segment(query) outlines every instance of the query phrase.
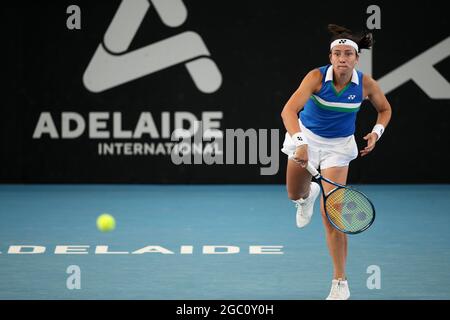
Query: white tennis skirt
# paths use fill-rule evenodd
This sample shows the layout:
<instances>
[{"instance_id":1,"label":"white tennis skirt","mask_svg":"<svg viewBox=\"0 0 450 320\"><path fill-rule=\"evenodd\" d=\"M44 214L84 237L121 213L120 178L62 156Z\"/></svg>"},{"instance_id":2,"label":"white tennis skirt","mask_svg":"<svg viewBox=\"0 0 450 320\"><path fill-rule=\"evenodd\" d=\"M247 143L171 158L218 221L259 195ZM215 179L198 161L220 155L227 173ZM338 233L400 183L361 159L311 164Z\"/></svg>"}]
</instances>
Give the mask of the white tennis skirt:
<instances>
[{"instance_id":1,"label":"white tennis skirt","mask_svg":"<svg viewBox=\"0 0 450 320\"><path fill-rule=\"evenodd\" d=\"M347 137L329 138L322 137L315 134L304 126L299 119L299 122L301 130L305 135L308 140L308 161L317 169L319 168L324 169L332 167L337 167L348 166L350 162L358 156L358 148L353 134ZM288 132L286 132L285 139L281 151L287 155L289 159L292 159L296 149L296 146Z\"/></svg>"}]
</instances>

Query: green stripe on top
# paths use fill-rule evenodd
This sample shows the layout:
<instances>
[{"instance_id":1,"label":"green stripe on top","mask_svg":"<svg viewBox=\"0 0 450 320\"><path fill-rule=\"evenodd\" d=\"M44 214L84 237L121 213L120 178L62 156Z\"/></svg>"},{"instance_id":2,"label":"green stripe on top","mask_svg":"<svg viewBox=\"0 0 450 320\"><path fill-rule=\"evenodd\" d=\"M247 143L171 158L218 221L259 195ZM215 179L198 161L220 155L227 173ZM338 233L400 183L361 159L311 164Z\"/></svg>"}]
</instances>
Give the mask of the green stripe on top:
<instances>
[{"instance_id":1,"label":"green stripe on top","mask_svg":"<svg viewBox=\"0 0 450 320\"><path fill-rule=\"evenodd\" d=\"M347 89L351 84L353 82L349 82L343 89L340 90L342 91L337 92L336 88L333 82L332 81L331 86L332 88L337 97L340 97Z\"/></svg>"},{"instance_id":2,"label":"green stripe on top","mask_svg":"<svg viewBox=\"0 0 450 320\"><path fill-rule=\"evenodd\" d=\"M329 104L325 101L319 98L312 94L311 98L314 103L319 107L323 109L328 110L340 112L346 112L348 113L355 112L359 111L361 103L348 104L342 103L331 103ZM318 100L320 99L321 101ZM335 105L330 105L333 104Z\"/></svg>"}]
</instances>

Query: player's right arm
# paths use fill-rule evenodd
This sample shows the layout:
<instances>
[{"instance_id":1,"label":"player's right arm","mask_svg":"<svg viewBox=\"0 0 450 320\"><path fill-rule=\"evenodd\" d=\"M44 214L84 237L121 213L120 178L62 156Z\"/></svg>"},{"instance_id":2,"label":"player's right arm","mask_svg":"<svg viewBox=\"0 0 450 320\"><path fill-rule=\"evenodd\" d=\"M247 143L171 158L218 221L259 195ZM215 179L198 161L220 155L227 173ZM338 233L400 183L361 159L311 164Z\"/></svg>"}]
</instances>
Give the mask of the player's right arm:
<instances>
[{"instance_id":1,"label":"player's right arm","mask_svg":"<svg viewBox=\"0 0 450 320\"><path fill-rule=\"evenodd\" d=\"M302 136L300 127L298 121L298 114L302 109L312 94L319 91L321 87L322 75L318 69L314 69L307 74L296 91L292 95L285 105L281 113L282 120L287 131L292 138L298 135ZM302 166L306 166L308 160L307 145L304 144L297 147L295 154L294 160L298 161Z\"/></svg>"},{"instance_id":2,"label":"player's right arm","mask_svg":"<svg viewBox=\"0 0 450 320\"><path fill-rule=\"evenodd\" d=\"M298 121L298 114L303 108L306 103L313 93L319 91L321 84L322 76L319 69L314 69L307 74L302 81L300 85L297 89L292 95L285 105L281 113L284 125L287 131L291 136L300 131L300 127Z\"/></svg>"}]
</instances>

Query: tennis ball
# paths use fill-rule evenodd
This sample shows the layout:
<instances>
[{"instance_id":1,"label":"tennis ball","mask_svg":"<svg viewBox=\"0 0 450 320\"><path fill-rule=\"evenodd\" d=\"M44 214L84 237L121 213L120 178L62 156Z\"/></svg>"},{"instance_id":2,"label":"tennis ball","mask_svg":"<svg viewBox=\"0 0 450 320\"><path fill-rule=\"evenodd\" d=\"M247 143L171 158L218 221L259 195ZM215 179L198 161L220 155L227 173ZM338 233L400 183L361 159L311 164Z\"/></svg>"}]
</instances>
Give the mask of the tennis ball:
<instances>
[{"instance_id":1,"label":"tennis ball","mask_svg":"<svg viewBox=\"0 0 450 320\"><path fill-rule=\"evenodd\" d=\"M115 226L115 220L113 216L109 214L105 213L103 214L101 214L97 219L97 228L102 232L108 232L114 230Z\"/></svg>"}]
</instances>

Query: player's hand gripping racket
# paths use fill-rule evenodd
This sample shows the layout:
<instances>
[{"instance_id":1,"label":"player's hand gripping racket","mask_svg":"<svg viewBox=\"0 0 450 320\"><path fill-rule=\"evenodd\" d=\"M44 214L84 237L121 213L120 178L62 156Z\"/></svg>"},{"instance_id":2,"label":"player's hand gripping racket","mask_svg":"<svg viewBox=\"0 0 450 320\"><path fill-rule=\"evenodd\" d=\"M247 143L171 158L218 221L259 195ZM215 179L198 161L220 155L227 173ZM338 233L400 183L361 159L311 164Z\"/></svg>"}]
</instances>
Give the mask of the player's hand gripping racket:
<instances>
[{"instance_id":1,"label":"player's hand gripping racket","mask_svg":"<svg viewBox=\"0 0 450 320\"><path fill-rule=\"evenodd\" d=\"M322 177L320 173L308 162L307 169L315 179L319 182L323 197L326 215L332 226L344 233L351 234L361 233L370 227L374 221L375 217L375 209L371 201L362 193L350 187L336 183L326 178ZM321 181L324 181L335 186L337 186L326 195Z\"/></svg>"}]
</instances>

